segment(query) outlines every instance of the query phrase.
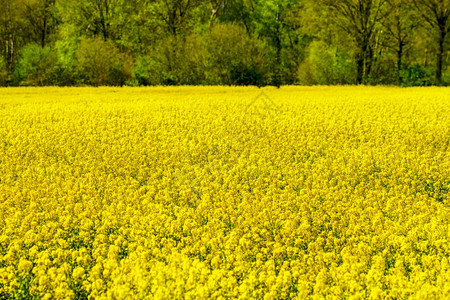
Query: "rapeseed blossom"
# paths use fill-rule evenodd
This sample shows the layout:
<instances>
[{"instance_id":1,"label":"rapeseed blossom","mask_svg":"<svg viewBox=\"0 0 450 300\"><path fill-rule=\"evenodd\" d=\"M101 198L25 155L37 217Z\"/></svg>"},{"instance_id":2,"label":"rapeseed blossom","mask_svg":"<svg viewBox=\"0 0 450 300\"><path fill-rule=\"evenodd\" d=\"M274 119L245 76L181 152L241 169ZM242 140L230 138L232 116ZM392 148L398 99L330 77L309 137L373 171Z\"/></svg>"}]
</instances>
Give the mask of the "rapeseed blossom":
<instances>
[{"instance_id":1,"label":"rapeseed blossom","mask_svg":"<svg viewBox=\"0 0 450 300\"><path fill-rule=\"evenodd\" d=\"M255 88L182 87L178 88L58 88L0 89L0 298L88 299L202 299L217 298L266 299L379 298L450 299L450 215L449 200L450 178L450 93L445 88L303 87L265 88L265 97L257 97L262 91Z\"/></svg>"}]
</instances>

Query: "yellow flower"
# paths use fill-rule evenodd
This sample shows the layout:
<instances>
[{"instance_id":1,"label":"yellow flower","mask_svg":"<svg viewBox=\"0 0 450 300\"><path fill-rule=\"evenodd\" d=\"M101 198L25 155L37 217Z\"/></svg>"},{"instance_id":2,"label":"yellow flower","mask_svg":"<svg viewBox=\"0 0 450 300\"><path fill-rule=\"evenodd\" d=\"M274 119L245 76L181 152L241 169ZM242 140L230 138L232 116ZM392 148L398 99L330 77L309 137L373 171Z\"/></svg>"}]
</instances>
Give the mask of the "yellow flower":
<instances>
[{"instance_id":1,"label":"yellow flower","mask_svg":"<svg viewBox=\"0 0 450 300\"><path fill-rule=\"evenodd\" d=\"M354 87L283 87L279 89L246 87L100 88L17 88L0 89L0 295L15 299L28 285L29 297L49 299L72 299L79 296L97 299L181 299L236 298L251 299L394 298L399 299L450 298L450 270L448 258L450 247L448 196L450 184L449 128L450 94L446 88L422 88ZM270 99L255 98L263 91Z\"/></svg>"},{"instance_id":2,"label":"yellow flower","mask_svg":"<svg viewBox=\"0 0 450 300\"><path fill-rule=\"evenodd\" d=\"M29 272L32 268L33 264L32 262L25 259L20 259L19 263L18 264L18 271L21 272Z\"/></svg>"},{"instance_id":3,"label":"yellow flower","mask_svg":"<svg viewBox=\"0 0 450 300\"><path fill-rule=\"evenodd\" d=\"M77 267L73 270L72 275L75 281L79 281L80 280L84 277L85 271L82 267Z\"/></svg>"}]
</instances>

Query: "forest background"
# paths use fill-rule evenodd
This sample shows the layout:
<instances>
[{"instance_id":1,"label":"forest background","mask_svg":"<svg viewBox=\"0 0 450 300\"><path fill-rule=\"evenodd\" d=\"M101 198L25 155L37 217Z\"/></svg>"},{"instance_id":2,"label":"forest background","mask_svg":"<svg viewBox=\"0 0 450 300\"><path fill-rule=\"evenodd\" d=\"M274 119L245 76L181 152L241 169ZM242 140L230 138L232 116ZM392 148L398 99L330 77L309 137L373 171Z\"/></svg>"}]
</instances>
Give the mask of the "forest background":
<instances>
[{"instance_id":1,"label":"forest background","mask_svg":"<svg viewBox=\"0 0 450 300\"><path fill-rule=\"evenodd\" d=\"M374 84L409 86L447 85L450 81L449 51L450 45L450 0L151 0L0 0L0 86L98 85L267 85Z\"/></svg>"}]
</instances>

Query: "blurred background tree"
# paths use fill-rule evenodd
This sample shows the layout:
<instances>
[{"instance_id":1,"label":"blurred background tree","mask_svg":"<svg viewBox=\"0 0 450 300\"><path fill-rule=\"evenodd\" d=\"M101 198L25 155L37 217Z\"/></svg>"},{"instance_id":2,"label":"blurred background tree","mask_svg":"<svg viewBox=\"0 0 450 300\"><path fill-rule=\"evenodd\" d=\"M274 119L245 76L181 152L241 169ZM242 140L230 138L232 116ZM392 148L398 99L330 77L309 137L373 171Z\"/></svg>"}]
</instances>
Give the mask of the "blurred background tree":
<instances>
[{"instance_id":1,"label":"blurred background tree","mask_svg":"<svg viewBox=\"0 0 450 300\"><path fill-rule=\"evenodd\" d=\"M448 49L447 45L450 28L450 0L413 0L418 12L418 14L422 19L424 27L429 31L435 43L436 58L435 77L435 82L438 86L443 84L442 79L443 75L442 72L445 63L448 58Z\"/></svg>"},{"instance_id":2,"label":"blurred background tree","mask_svg":"<svg viewBox=\"0 0 450 300\"><path fill-rule=\"evenodd\" d=\"M153 0L0 0L0 85L169 85L202 84L246 85L327 84L387 84L407 86L422 85L448 85L450 80L449 60L450 0Z\"/></svg>"}]
</instances>

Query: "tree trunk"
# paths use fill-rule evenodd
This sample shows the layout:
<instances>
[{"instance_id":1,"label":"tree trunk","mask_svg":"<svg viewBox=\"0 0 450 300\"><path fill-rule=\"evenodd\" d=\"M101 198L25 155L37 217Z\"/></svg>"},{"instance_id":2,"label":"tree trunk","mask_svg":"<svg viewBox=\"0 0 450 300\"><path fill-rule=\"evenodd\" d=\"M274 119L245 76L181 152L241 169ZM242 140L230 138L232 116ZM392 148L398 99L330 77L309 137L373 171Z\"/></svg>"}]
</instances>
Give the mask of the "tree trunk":
<instances>
[{"instance_id":1,"label":"tree trunk","mask_svg":"<svg viewBox=\"0 0 450 300\"><path fill-rule=\"evenodd\" d=\"M444 43L446 35L446 31L444 26L440 31L439 40L438 42L439 44L437 56L436 71L436 84L440 86L441 84L442 86L442 69L443 65L444 49Z\"/></svg>"},{"instance_id":2,"label":"tree trunk","mask_svg":"<svg viewBox=\"0 0 450 300\"><path fill-rule=\"evenodd\" d=\"M41 47L44 48L45 46L46 37L47 25L47 18L48 17L44 16L42 32L41 39Z\"/></svg>"},{"instance_id":3,"label":"tree trunk","mask_svg":"<svg viewBox=\"0 0 450 300\"><path fill-rule=\"evenodd\" d=\"M356 60L357 68L357 82L358 84L362 84L363 83L364 65L364 59L363 55L359 54Z\"/></svg>"},{"instance_id":4,"label":"tree trunk","mask_svg":"<svg viewBox=\"0 0 450 300\"><path fill-rule=\"evenodd\" d=\"M280 28L279 24L277 27L275 40L276 52L276 61L275 78L274 82L276 87L279 88L281 84L281 63L282 65L281 55L282 47L280 33Z\"/></svg>"},{"instance_id":5,"label":"tree trunk","mask_svg":"<svg viewBox=\"0 0 450 300\"><path fill-rule=\"evenodd\" d=\"M370 77L372 66L374 56L374 52L372 46L369 45L367 48L366 52L365 63L364 77L363 80L364 81Z\"/></svg>"},{"instance_id":6,"label":"tree trunk","mask_svg":"<svg viewBox=\"0 0 450 300\"><path fill-rule=\"evenodd\" d=\"M399 40L398 48L397 53L397 76L398 84L402 84L403 82L402 72L403 64L402 66L403 55L403 51L404 45L403 41Z\"/></svg>"},{"instance_id":7,"label":"tree trunk","mask_svg":"<svg viewBox=\"0 0 450 300\"><path fill-rule=\"evenodd\" d=\"M365 37L362 37L359 43L359 53L356 58L357 70L357 83L359 84L363 84L366 75L367 65L367 52L368 46L365 40Z\"/></svg>"},{"instance_id":8,"label":"tree trunk","mask_svg":"<svg viewBox=\"0 0 450 300\"><path fill-rule=\"evenodd\" d=\"M11 6L10 2L7 2L7 6L6 8L7 12L6 29L6 34L7 36L6 41L5 54L7 69L11 73L13 69L14 55L14 28L12 22L12 17Z\"/></svg>"}]
</instances>

